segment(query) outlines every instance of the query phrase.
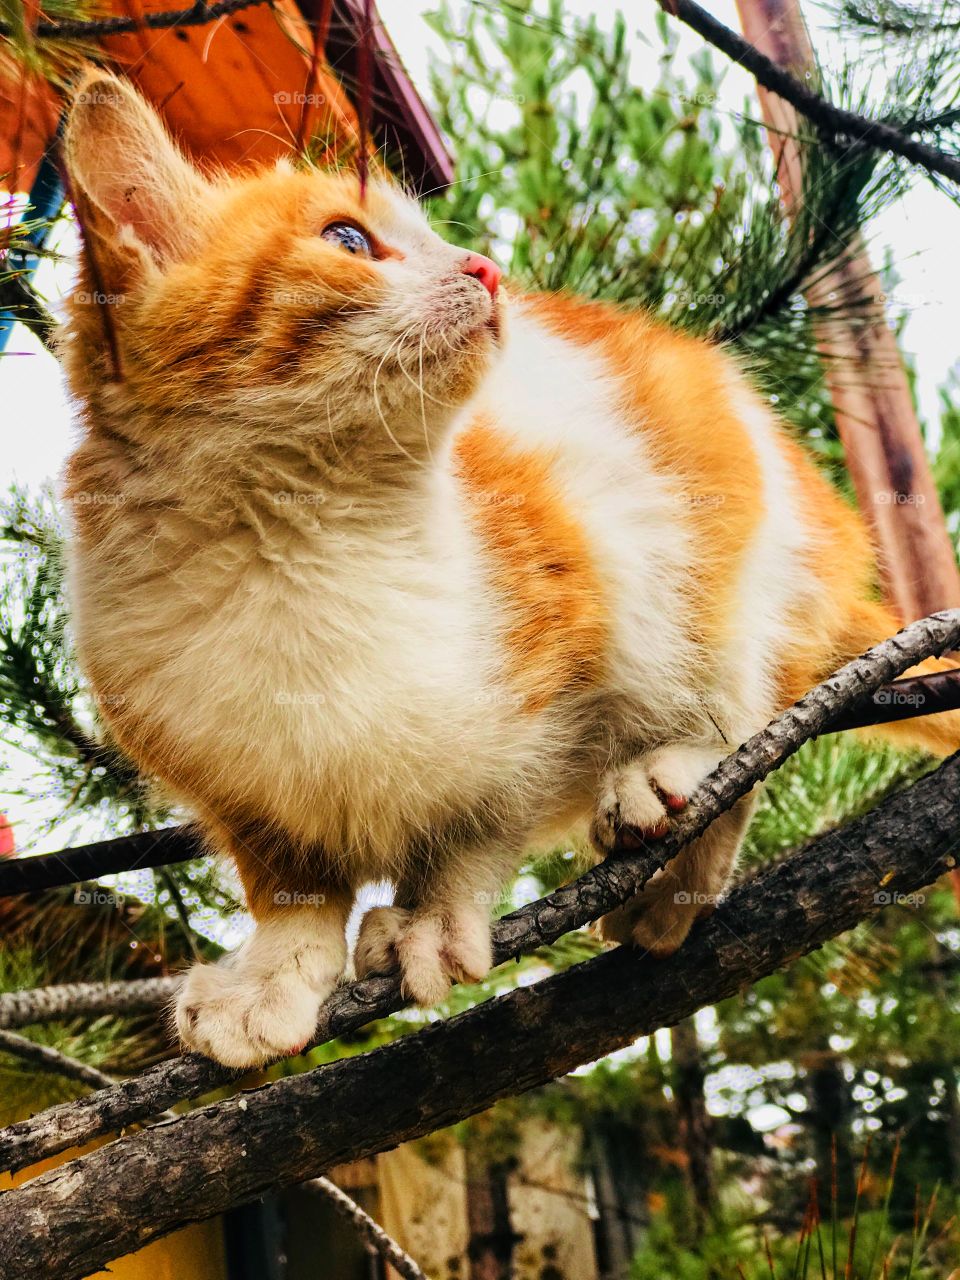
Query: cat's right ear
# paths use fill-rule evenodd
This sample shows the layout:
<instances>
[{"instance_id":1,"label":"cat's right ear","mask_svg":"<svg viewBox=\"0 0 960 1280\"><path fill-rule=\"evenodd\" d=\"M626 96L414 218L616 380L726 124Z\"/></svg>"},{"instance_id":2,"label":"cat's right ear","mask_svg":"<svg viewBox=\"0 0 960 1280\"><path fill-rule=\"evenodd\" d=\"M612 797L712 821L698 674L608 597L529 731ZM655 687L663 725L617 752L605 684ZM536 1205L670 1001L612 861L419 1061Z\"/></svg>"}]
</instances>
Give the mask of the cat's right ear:
<instances>
[{"instance_id":1,"label":"cat's right ear","mask_svg":"<svg viewBox=\"0 0 960 1280\"><path fill-rule=\"evenodd\" d=\"M65 160L77 196L110 219L117 241L145 248L158 263L188 253L194 242L199 213L209 187L198 171L187 161L171 139L156 112L126 81L99 70L89 72L79 85L69 109L64 136Z\"/></svg>"}]
</instances>

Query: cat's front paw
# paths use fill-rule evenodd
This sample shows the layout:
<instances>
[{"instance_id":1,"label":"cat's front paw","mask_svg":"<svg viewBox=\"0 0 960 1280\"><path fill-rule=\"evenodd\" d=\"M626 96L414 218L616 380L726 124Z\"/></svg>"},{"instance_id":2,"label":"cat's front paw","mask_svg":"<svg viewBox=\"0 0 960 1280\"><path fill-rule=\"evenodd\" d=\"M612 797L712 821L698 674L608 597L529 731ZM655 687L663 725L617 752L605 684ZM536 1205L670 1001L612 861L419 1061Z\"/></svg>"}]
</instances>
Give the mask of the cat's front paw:
<instances>
[{"instance_id":1,"label":"cat's front paw","mask_svg":"<svg viewBox=\"0 0 960 1280\"><path fill-rule=\"evenodd\" d=\"M669 832L671 819L685 808L689 796L723 756L721 751L696 745L676 744L646 752L622 767L610 770L603 776L591 833L594 844L604 853L612 852L619 842L621 847L633 847L638 843L634 831L647 840L663 838Z\"/></svg>"},{"instance_id":2,"label":"cat's front paw","mask_svg":"<svg viewBox=\"0 0 960 1280\"><path fill-rule=\"evenodd\" d=\"M176 1029L185 1048L199 1052L226 1066L239 1069L255 1068L274 1060L296 1054L310 1042L316 1027L319 1007L336 983L335 975L325 985L305 979L297 957L273 974L253 973L223 965L197 964L190 970L177 999L175 1009Z\"/></svg>"},{"instance_id":3,"label":"cat's front paw","mask_svg":"<svg viewBox=\"0 0 960 1280\"><path fill-rule=\"evenodd\" d=\"M403 995L426 1008L446 999L452 983L476 982L485 977L493 963L488 913L464 908L406 910L394 907L382 907L369 910L361 923L355 953L355 966L358 977L400 969Z\"/></svg>"}]
</instances>

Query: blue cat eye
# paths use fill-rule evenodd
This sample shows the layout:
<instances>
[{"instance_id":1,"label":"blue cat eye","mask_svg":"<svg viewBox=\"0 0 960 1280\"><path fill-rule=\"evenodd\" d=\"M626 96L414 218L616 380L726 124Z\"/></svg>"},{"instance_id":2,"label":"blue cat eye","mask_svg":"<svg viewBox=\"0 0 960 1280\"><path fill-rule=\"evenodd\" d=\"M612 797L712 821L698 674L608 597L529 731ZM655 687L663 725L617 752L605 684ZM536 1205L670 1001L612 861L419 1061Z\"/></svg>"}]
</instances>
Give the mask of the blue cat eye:
<instances>
[{"instance_id":1,"label":"blue cat eye","mask_svg":"<svg viewBox=\"0 0 960 1280\"><path fill-rule=\"evenodd\" d=\"M337 222L326 227L321 234L321 238L331 243L336 244L353 254L365 256L372 256L372 246L366 235L355 226L349 223Z\"/></svg>"}]
</instances>

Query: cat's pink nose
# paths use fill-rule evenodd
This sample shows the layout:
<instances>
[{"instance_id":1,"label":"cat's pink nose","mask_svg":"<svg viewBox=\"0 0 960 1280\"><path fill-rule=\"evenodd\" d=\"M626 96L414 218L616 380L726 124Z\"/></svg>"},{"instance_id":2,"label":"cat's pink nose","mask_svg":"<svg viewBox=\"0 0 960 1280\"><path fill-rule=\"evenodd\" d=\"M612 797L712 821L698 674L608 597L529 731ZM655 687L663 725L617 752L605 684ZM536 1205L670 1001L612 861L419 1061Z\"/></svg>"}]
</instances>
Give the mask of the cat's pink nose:
<instances>
[{"instance_id":1,"label":"cat's pink nose","mask_svg":"<svg viewBox=\"0 0 960 1280\"><path fill-rule=\"evenodd\" d=\"M461 270L466 274L478 279L493 299L497 293L503 270L487 256L477 253L469 253L462 263Z\"/></svg>"}]
</instances>

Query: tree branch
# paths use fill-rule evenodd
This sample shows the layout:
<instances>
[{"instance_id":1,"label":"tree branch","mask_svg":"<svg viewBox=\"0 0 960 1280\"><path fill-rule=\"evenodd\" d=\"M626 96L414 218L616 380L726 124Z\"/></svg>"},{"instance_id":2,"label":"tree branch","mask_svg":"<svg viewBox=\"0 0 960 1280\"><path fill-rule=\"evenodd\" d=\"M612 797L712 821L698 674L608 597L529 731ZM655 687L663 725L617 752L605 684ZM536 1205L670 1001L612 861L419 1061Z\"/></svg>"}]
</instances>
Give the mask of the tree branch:
<instances>
[{"instance_id":1,"label":"tree branch","mask_svg":"<svg viewBox=\"0 0 960 1280\"><path fill-rule=\"evenodd\" d=\"M0 1030L0 1051L11 1054L45 1071L78 1081L95 1089L101 1089L115 1084L114 1078L96 1068L71 1057L50 1046L43 1045L6 1030Z\"/></svg>"},{"instance_id":2,"label":"tree branch","mask_svg":"<svg viewBox=\"0 0 960 1280\"><path fill-rule=\"evenodd\" d=\"M838 141L851 140L898 155L912 163L960 183L960 158L914 138L894 125L868 118L830 103L765 56L741 36L717 20L693 0L657 0L666 13L679 19L753 75L759 84L790 103L820 129Z\"/></svg>"},{"instance_id":3,"label":"tree branch","mask_svg":"<svg viewBox=\"0 0 960 1280\"><path fill-rule=\"evenodd\" d=\"M429 1280L415 1261L357 1203L332 1181L325 1177L318 1177L302 1184L306 1188L323 1195L338 1213L352 1223L362 1240L388 1263L405 1280Z\"/></svg>"},{"instance_id":4,"label":"tree branch","mask_svg":"<svg viewBox=\"0 0 960 1280\"><path fill-rule=\"evenodd\" d=\"M372 1155L485 1110L500 1098L524 1092L733 995L903 895L914 893L953 866L960 833L960 754L856 823L817 839L788 860L736 889L672 959L659 962L622 947L372 1052L269 1084L119 1140L0 1196L0 1237L5 1280L32 1280L41 1265L62 1280L79 1280L114 1258L185 1224L223 1212L280 1186L302 1181L333 1165Z\"/></svg>"},{"instance_id":5,"label":"tree branch","mask_svg":"<svg viewBox=\"0 0 960 1280\"><path fill-rule=\"evenodd\" d=\"M813 690L720 764L693 796L668 837L637 852L615 856L541 900L502 918L493 929L494 957L498 964L556 941L562 935L600 917L640 891L651 875L810 739L827 730L842 713L865 704L891 680L925 658L955 648L960 641L960 610L949 610L914 623L854 661ZM238 1074L195 1054L187 1054L150 1069L116 1087L45 1112L0 1131L0 1169L17 1169L100 1135L152 1117L176 1101L196 1097L241 1078ZM314 1043L339 1037L399 1009L404 1003L397 976L369 978L339 989L321 1008Z\"/></svg>"},{"instance_id":6,"label":"tree branch","mask_svg":"<svg viewBox=\"0 0 960 1280\"><path fill-rule=\"evenodd\" d=\"M156 1011L170 999L179 985L179 978L165 977L101 983L69 983L0 994L0 1028L9 1029L44 1022L82 1017L121 1016Z\"/></svg>"},{"instance_id":7,"label":"tree branch","mask_svg":"<svg viewBox=\"0 0 960 1280\"><path fill-rule=\"evenodd\" d=\"M187 9L148 13L138 17L118 17L90 20L38 21L35 30L35 38L60 40L73 39L85 41L104 37L136 32L145 29L162 29L203 25L259 4L270 4L272 0L220 0L216 3L209 4L199 1ZM0 23L0 36L10 36L14 33L9 23Z\"/></svg>"},{"instance_id":8,"label":"tree branch","mask_svg":"<svg viewBox=\"0 0 960 1280\"><path fill-rule=\"evenodd\" d=\"M196 833L188 826L161 829L65 849L54 853L0 863L0 897L75 884L132 869L163 867L209 855ZM865 697L852 701L819 732L828 733L881 726L885 724L960 709L960 669L885 682Z\"/></svg>"}]
</instances>

